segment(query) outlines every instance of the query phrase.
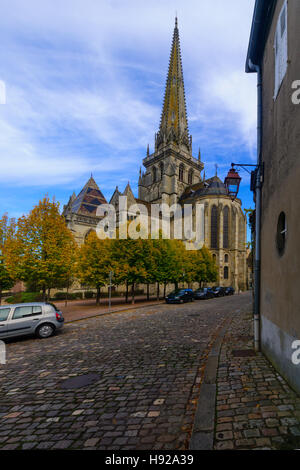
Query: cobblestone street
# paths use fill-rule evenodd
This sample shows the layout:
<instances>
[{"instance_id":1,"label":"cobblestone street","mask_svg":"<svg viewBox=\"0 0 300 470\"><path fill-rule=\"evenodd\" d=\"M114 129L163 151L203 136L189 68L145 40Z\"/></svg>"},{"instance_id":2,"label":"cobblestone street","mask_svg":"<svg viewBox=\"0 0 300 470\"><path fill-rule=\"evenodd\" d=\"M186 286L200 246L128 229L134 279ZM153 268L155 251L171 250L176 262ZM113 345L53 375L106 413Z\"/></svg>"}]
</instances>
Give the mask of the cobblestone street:
<instances>
[{"instance_id":1,"label":"cobblestone street","mask_svg":"<svg viewBox=\"0 0 300 470\"><path fill-rule=\"evenodd\" d=\"M253 339L252 335L253 325L252 316L246 313L235 316L224 339L219 359L217 409L217 416L215 440L214 448L219 450L232 449L261 449L284 450L300 449L300 398L276 371L262 353L247 357L247 351L253 352Z\"/></svg>"},{"instance_id":2,"label":"cobblestone street","mask_svg":"<svg viewBox=\"0 0 300 470\"><path fill-rule=\"evenodd\" d=\"M0 423L0 449L77 449L85 448L106 449L186 449L190 438L202 374L208 352L219 330L230 314L241 309L249 310L250 294L244 294L239 296L181 305L164 305L134 310L67 324L61 333L47 340L39 340L32 338L7 341L7 364L0 369ZM61 386L66 379L91 373L96 374L96 381L88 386L76 389L66 389Z\"/></svg>"},{"instance_id":3,"label":"cobblestone street","mask_svg":"<svg viewBox=\"0 0 300 470\"><path fill-rule=\"evenodd\" d=\"M47 340L24 338L7 341L7 364L0 367L0 449L93 449L116 450L188 450L191 441L199 395L211 353L217 340L221 345L217 383L216 422L214 437L214 449L283 448L295 448L299 442L300 400L261 354L251 357L234 357L233 350L252 349L251 326L251 295L247 293L235 296L181 305L165 305L151 306L97 317L66 324L62 332ZM90 383L71 384L69 379L80 380L88 378ZM227 331L222 340L222 331Z\"/></svg>"}]
</instances>

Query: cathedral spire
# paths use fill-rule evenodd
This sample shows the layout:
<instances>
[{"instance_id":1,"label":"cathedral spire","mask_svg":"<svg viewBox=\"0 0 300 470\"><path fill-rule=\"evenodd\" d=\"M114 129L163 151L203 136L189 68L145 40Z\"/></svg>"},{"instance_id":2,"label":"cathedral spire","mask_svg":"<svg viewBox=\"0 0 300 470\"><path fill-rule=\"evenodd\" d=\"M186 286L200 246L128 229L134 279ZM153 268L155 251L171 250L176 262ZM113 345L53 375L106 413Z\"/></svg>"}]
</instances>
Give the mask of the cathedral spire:
<instances>
[{"instance_id":1,"label":"cathedral spire","mask_svg":"<svg viewBox=\"0 0 300 470\"><path fill-rule=\"evenodd\" d=\"M176 16L168 72L164 100L159 132L157 136L157 143L158 149L170 143L174 143L185 150L191 153L191 142L189 136L185 97L183 73L181 57L178 23Z\"/></svg>"}]
</instances>

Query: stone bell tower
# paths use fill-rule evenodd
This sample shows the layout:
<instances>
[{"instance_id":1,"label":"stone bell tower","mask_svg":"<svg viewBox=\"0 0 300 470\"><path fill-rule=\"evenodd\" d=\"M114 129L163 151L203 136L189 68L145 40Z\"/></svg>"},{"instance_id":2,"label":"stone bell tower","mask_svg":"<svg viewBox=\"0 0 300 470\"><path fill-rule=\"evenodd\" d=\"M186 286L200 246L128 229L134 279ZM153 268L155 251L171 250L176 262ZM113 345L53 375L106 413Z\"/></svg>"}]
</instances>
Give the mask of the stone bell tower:
<instances>
[{"instance_id":1,"label":"stone bell tower","mask_svg":"<svg viewBox=\"0 0 300 470\"><path fill-rule=\"evenodd\" d=\"M151 155L148 145L147 155L143 162L145 172L140 172L139 185L139 199L149 202L158 203L164 202L170 205L176 203L187 187L201 181L201 172L204 167L199 155L198 160L192 156L192 138L189 134L184 87L184 83L180 47L178 24L176 17L166 86L160 125L159 130L155 137L155 151Z\"/></svg>"}]
</instances>

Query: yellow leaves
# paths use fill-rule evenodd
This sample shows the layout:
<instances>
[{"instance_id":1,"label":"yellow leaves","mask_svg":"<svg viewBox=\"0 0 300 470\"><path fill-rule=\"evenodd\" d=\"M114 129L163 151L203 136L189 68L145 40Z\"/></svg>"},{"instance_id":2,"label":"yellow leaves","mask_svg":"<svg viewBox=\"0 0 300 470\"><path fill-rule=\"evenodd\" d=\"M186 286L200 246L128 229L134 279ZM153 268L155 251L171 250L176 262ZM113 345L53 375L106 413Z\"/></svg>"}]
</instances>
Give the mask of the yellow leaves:
<instances>
[{"instance_id":1,"label":"yellow leaves","mask_svg":"<svg viewBox=\"0 0 300 470\"><path fill-rule=\"evenodd\" d=\"M78 255L77 274L82 282L94 287L103 286L108 284L109 271L111 270L111 240L109 239L102 240L98 238L95 232L91 232L87 238L84 244L80 247Z\"/></svg>"},{"instance_id":2,"label":"yellow leaves","mask_svg":"<svg viewBox=\"0 0 300 470\"><path fill-rule=\"evenodd\" d=\"M65 287L70 281L72 277L74 264L76 260L76 254L77 246L70 231L66 226L63 218L59 212L59 203L50 201L46 196L27 216L20 217L17 222L14 233L10 234L6 241L5 248L7 255L8 269L13 273L14 277L26 281L34 281L39 288L61 287Z\"/></svg>"}]
</instances>

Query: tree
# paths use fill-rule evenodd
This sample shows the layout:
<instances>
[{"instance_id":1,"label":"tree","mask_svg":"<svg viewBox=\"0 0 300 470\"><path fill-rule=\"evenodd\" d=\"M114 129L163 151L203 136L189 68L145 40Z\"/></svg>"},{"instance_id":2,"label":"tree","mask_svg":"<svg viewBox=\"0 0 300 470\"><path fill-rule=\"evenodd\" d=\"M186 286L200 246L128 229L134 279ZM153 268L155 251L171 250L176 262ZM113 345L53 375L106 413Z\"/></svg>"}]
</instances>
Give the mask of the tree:
<instances>
[{"instance_id":1,"label":"tree","mask_svg":"<svg viewBox=\"0 0 300 470\"><path fill-rule=\"evenodd\" d=\"M163 283L164 287L164 296L165 296L167 284L171 282L175 282L175 276L179 275L180 267L182 264L182 259L180 262L180 256L178 250L178 244L176 241L162 238L162 233L159 238L152 241L153 243L154 252L153 253L154 261L151 267L152 273L152 278L157 281L158 289L158 296L159 294L159 284Z\"/></svg>"},{"instance_id":2,"label":"tree","mask_svg":"<svg viewBox=\"0 0 300 470\"><path fill-rule=\"evenodd\" d=\"M5 250L7 262L7 268L12 278L21 280L35 284L43 293L44 301L46 298L46 292L48 289L48 295L51 288L59 287L68 283L73 274L76 258L77 245L74 240L71 232L66 226L64 219L60 214L59 209L59 203L54 201L50 202L49 198L45 197L30 212L28 216L23 216L18 219L15 232L13 236L8 236L5 243Z\"/></svg>"},{"instance_id":3,"label":"tree","mask_svg":"<svg viewBox=\"0 0 300 470\"><path fill-rule=\"evenodd\" d=\"M77 274L80 280L84 283L97 289L96 301L97 305L100 304L101 287L108 285L109 273L112 269L111 252L111 240L107 239L103 240L98 238L96 232L92 231L88 236L84 244L80 247L78 255Z\"/></svg>"},{"instance_id":4,"label":"tree","mask_svg":"<svg viewBox=\"0 0 300 470\"><path fill-rule=\"evenodd\" d=\"M5 246L6 240L10 233L14 232L14 223L13 219L10 223L6 214L4 214L0 220L0 306L2 301L2 292L12 288L14 284L14 279L10 275L7 269L6 260L5 250Z\"/></svg>"},{"instance_id":5,"label":"tree","mask_svg":"<svg viewBox=\"0 0 300 470\"><path fill-rule=\"evenodd\" d=\"M217 281L218 279L218 269L214 260L209 250L204 246L200 251L201 251L201 255L203 259L205 267L199 274L198 282L202 284L203 282L208 283L212 283Z\"/></svg>"},{"instance_id":6,"label":"tree","mask_svg":"<svg viewBox=\"0 0 300 470\"><path fill-rule=\"evenodd\" d=\"M149 279L149 273L147 273L147 267L149 266L149 262L145 257L145 249L147 240L137 239L120 239L117 232L117 238L111 241L111 246L112 266L114 273L114 279L116 284L122 284L126 282L128 286L131 285L132 297L132 302L134 305L135 299L135 287L137 283L146 283Z\"/></svg>"}]
</instances>

